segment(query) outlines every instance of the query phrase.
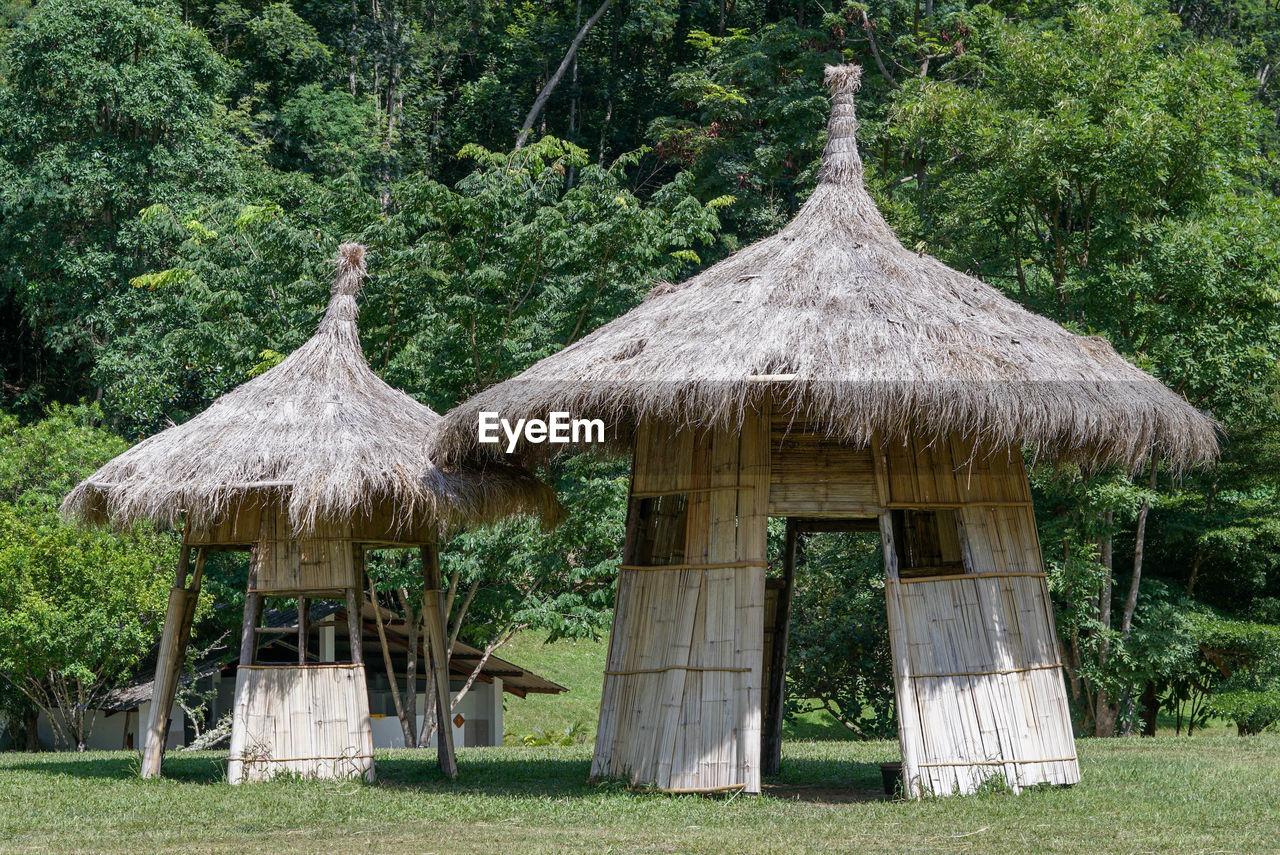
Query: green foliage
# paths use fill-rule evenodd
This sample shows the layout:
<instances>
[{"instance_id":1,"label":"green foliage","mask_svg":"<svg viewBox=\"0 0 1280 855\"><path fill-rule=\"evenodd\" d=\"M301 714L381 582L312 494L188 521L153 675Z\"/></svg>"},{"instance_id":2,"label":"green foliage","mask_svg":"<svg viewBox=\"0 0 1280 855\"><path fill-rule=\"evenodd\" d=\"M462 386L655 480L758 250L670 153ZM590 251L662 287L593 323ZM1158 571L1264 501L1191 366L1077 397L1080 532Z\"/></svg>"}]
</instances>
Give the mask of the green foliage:
<instances>
[{"instance_id":1,"label":"green foliage","mask_svg":"<svg viewBox=\"0 0 1280 855\"><path fill-rule=\"evenodd\" d=\"M1 286L54 352L72 352L80 362L81 380L104 326L103 300L122 288L137 271L137 250L120 231L148 205L227 185L230 146L223 134L219 97L228 68L213 50L205 34L182 23L172 6L117 0L54 0L38 5L8 34L4 44L5 85L0 88L0 206L0 235L9 256ZM72 395L85 387L73 384Z\"/></svg>"},{"instance_id":2,"label":"green foliage","mask_svg":"<svg viewBox=\"0 0 1280 855\"><path fill-rule=\"evenodd\" d=\"M1204 657L1217 671L1214 690L1208 702L1208 709L1215 714L1234 722L1240 735L1256 734L1280 720L1280 626L1205 616L1196 622L1197 637Z\"/></svg>"},{"instance_id":3,"label":"green foliage","mask_svg":"<svg viewBox=\"0 0 1280 855\"><path fill-rule=\"evenodd\" d=\"M1280 689L1269 689L1264 691L1246 690L1230 690L1217 692L1209 702L1209 710L1219 716L1236 723L1241 735L1250 735L1259 733L1280 720Z\"/></svg>"},{"instance_id":4,"label":"green foliage","mask_svg":"<svg viewBox=\"0 0 1280 855\"><path fill-rule=\"evenodd\" d=\"M885 604L883 558L879 549L879 538L857 534L807 535L797 569L788 652L786 711L789 718L817 709L825 710L855 735L862 738L883 738L897 731Z\"/></svg>"},{"instance_id":5,"label":"green foliage","mask_svg":"<svg viewBox=\"0 0 1280 855\"><path fill-rule=\"evenodd\" d=\"M476 592L462 638L478 645L523 629L535 629L547 639L596 639L608 625L624 531L625 470L616 464L604 467L583 454L563 460L545 474L566 507L567 519L556 532L545 532L529 519L516 518L454 536L441 557L444 573L459 576L461 591L474 584Z\"/></svg>"},{"instance_id":6,"label":"green foliage","mask_svg":"<svg viewBox=\"0 0 1280 855\"><path fill-rule=\"evenodd\" d=\"M744 202L727 212L730 233L741 239L753 239L780 228L816 180L816 169L829 102L820 82L823 64L842 60L831 41L822 46L823 33L782 20L755 31L740 28L720 37L698 29L688 34L689 45L697 50L697 64L674 73L670 79L672 93L683 109L655 118L648 129L661 158L695 175L695 190L703 199L723 194L741 195Z\"/></svg>"},{"instance_id":7,"label":"green foliage","mask_svg":"<svg viewBox=\"0 0 1280 855\"><path fill-rule=\"evenodd\" d=\"M1094 3L812 2L616 0L586 39L521 151L511 152L517 128L594 4L481 0L359 3L134 0L0 3L0 237L8 253L0 282L0 395L13 413L0 426L0 503L60 544L49 513L78 473L132 441L190 417L228 389L267 369L309 336L325 304L333 249L346 238L368 241L372 274L362 298L362 338L375 371L439 410L569 344L636 304L657 280L682 278L786 222L813 187L825 132L824 64L851 60L864 66L859 135L870 184L902 237L1080 332L1098 334L1224 423L1226 441L1219 465L1172 479L1162 470L1154 496L1123 473L1037 469L1032 477L1059 628L1081 688L1080 709L1102 688L1138 715L1144 696L1199 721L1220 695L1251 729L1261 718L1240 694L1270 692L1257 665L1223 674L1202 656L1197 626L1206 606L1245 623L1280 623L1280 438L1274 429L1280 359L1277 180L1280 28L1262 0L1214 0L1177 4L1104 0ZM570 512L567 528L549 536L520 521L458 536L442 559L465 590L477 585L465 637L479 643L526 624L551 637L593 638L606 628L623 522L624 468L575 457L549 470ZM798 592L829 632L808 637L801 679L858 728L881 729L892 711L862 712L884 687L882 606L873 558L815 541L813 577ZM1130 630L1121 630L1138 508L1150 498L1142 585ZM211 560L206 581L232 624L243 589L243 560ZM1100 606L1108 580L1114 619L1104 626ZM414 576L414 558L377 571ZM96 399L102 412L49 406ZM1098 560L1107 539L1115 552L1110 572Z\"/></svg>"},{"instance_id":8,"label":"green foliage","mask_svg":"<svg viewBox=\"0 0 1280 855\"><path fill-rule=\"evenodd\" d=\"M682 176L643 199L627 188L627 168L635 166L636 156L623 156L608 168L591 164L582 149L549 136L513 153L495 152L475 145L464 148L460 156L476 161L476 167L453 188L425 178L408 179L394 190L391 216L365 235L374 246L386 248L378 259L381 297L371 296L366 314L373 353L381 353L390 382L426 391L428 400L441 409L571 343L637 303L655 281L676 276L687 268L688 250L709 241L719 227L717 211L723 199L703 206L691 193Z\"/></svg>"},{"instance_id":9,"label":"green foliage","mask_svg":"<svg viewBox=\"0 0 1280 855\"><path fill-rule=\"evenodd\" d=\"M21 428L7 415L0 427L0 668L6 687L20 692L47 713L62 744L82 747L93 722L84 715L105 693L126 678L158 637L168 597L169 578L176 555L175 539L140 526L118 533L77 528L64 523L55 511L62 494L107 458L123 450L124 443L110 433L90 425L95 409L55 407L43 421Z\"/></svg>"},{"instance_id":10,"label":"green foliage","mask_svg":"<svg viewBox=\"0 0 1280 855\"><path fill-rule=\"evenodd\" d=\"M520 744L526 746L567 746L585 743L590 735L590 730L584 722L576 722L561 731L547 731L541 728L536 728L531 732L516 738L510 736L504 737L504 744Z\"/></svg>"},{"instance_id":11,"label":"green foliage","mask_svg":"<svg viewBox=\"0 0 1280 855\"><path fill-rule=\"evenodd\" d=\"M65 495L83 478L104 462L125 450L128 445L112 433L94 425L101 420L101 412L94 406L64 406L54 404L44 418L32 424L22 425L12 416L0 413L0 502L16 506L32 513L49 514L56 510Z\"/></svg>"}]
</instances>

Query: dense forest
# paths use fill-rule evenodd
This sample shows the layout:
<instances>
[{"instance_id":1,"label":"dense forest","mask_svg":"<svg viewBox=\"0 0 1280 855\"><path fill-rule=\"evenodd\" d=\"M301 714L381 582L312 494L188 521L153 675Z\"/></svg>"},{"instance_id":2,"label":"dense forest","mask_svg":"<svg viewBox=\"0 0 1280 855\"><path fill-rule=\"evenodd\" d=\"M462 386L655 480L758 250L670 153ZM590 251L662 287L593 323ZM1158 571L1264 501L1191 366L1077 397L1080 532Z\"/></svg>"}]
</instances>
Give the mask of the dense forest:
<instances>
[{"instance_id":1,"label":"dense forest","mask_svg":"<svg viewBox=\"0 0 1280 855\"><path fill-rule=\"evenodd\" d=\"M1033 483L1078 727L1083 734L1151 732L1158 713L1188 732L1216 716L1251 734L1280 720L1280 176L1280 15L1273 0L1039 2L678 0L352 0L340 4L310 0L9 0L0 7L0 666L3 715L28 722L34 705L73 711L129 677L158 634L176 545L168 533L83 531L62 523L55 510L67 488L125 446L194 414L307 339L323 309L336 244L357 239L371 248L361 319L365 353L380 376L441 412L625 312L657 282L683 278L786 223L812 188L825 135L824 65L852 61L865 68L858 129L872 191L904 243L978 276L1076 332L1100 336L1223 424L1222 460L1206 470L1087 471L1034 465ZM546 473L570 509L567 525L549 535L518 521L456 537L443 555L464 637L487 648L526 628L554 638L606 633L622 531L626 462L562 457ZM794 708L822 705L858 734L893 730L883 591L873 547L854 537L810 543L798 595L807 616L789 673ZM210 567L198 635L210 649L239 618L245 569L228 558ZM380 593L393 606L417 574L389 559L373 566Z\"/></svg>"}]
</instances>

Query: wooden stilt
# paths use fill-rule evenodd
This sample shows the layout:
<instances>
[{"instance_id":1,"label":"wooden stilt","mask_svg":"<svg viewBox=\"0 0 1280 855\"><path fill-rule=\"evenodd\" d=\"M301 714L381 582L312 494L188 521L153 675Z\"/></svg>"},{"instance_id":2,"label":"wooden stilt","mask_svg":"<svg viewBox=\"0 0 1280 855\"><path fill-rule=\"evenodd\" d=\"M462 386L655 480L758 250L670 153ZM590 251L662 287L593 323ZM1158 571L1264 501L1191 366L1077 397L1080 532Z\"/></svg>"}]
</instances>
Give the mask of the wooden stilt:
<instances>
[{"instance_id":1,"label":"wooden stilt","mask_svg":"<svg viewBox=\"0 0 1280 855\"><path fill-rule=\"evenodd\" d=\"M346 606L348 618L348 626L351 662L357 664L363 664L362 646L361 592L359 588L347 588L345 594Z\"/></svg>"},{"instance_id":2,"label":"wooden stilt","mask_svg":"<svg viewBox=\"0 0 1280 855\"><path fill-rule=\"evenodd\" d=\"M420 547L424 580L423 618L430 655L437 710L437 730L438 760L441 770L451 778L456 778L457 770L452 730L448 664L445 643L445 620L441 600L439 561L437 547L433 545Z\"/></svg>"},{"instance_id":3,"label":"wooden stilt","mask_svg":"<svg viewBox=\"0 0 1280 855\"><path fill-rule=\"evenodd\" d=\"M769 684L766 688L767 707L765 711L764 734L764 744L762 748L762 774L766 776L777 775L781 770L781 756L786 660L795 569L799 547L799 533L793 520L788 518L787 523L783 559L783 586L778 592L773 625L774 630L769 667Z\"/></svg>"},{"instance_id":4,"label":"wooden stilt","mask_svg":"<svg viewBox=\"0 0 1280 855\"><path fill-rule=\"evenodd\" d=\"M307 665L307 657L309 622L310 598L300 597L298 601L298 631L297 635L298 665Z\"/></svg>"},{"instance_id":5,"label":"wooden stilt","mask_svg":"<svg viewBox=\"0 0 1280 855\"><path fill-rule=\"evenodd\" d=\"M198 550L195 569L189 587L187 578L190 561L191 546L182 545L175 585L171 590L157 659L151 707L145 736L141 774L143 778L159 777L171 716L171 711L183 665L204 568L206 550L203 546Z\"/></svg>"},{"instance_id":6,"label":"wooden stilt","mask_svg":"<svg viewBox=\"0 0 1280 855\"><path fill-rule=\"evenodd\" d=\"M253 665L256 658L257 636L256 630L260 622L262 607L261 595L256 591L256 560L251 558L249 578L243 612L241 647L239 665Z\"/></svg>"}]
</instances>

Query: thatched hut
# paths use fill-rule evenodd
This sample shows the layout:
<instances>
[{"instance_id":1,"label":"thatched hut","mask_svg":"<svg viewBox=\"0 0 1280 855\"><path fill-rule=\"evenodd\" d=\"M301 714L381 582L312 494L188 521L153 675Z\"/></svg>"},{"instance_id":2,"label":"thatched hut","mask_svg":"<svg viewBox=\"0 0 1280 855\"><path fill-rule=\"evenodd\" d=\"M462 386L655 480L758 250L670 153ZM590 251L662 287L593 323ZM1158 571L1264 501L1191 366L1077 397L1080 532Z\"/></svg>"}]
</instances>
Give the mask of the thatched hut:
<instances>
[{"instance_id":1,"label":"thatched hut","mask_svg":"<svg viewBox=\"0 0 1280 855\"><path fill-rule=\"evenodd\" d=\"M1173 468L1189 466L1217 454L1216 423L1124 359L1104 339L1078 336L1020 306L984 283L901 245L866 190L855 138L858 67L828 68L833 107L819 185L790 225L679 285L659 284L639 307L449 413L440 440L445 459L483 459L499 452L477 442L477 414L490 410L513 422L558 411L607 421L617 446L633 453L630 508L592 773L672 790L759 789L762 765L776 762L788 594L766 615L766 523L769 516L787 517L793 530L872 529L882 536L905 782L909 793L970 792L994 774L1013 786L1075 782L1079 776L1047 589L1022 453L1137 467L1153 453ZM527 443L515 451L527 457L554 449ZM779 643L764 657L766 627Z\"/></svg>"},{"instance_id":2,"label":"thatched hut","mask_svg":"<svg viewBox=\"0 0 1280 855\"><path fill-rule=\"evenodd\" d=\"M183 525L180 562L165 621L142 766L143 777L158 776L173 696L185 653L206 556L213 549L249 549L251 554L228 776L233 783L286 771L316 776L373 775L372 743L361 646L353 643L350 663L316 664L309 599L345 599L352 638L358 639L364 551L370 548L420 548L427 592L424 608L441 710L449 709L437 547L442 530L454 525L483 522L515 513L533 513L553 523L561 510L552 492L521 469L498 462L476 466L440 467L428 457L442 417L377 377L365 361L358 335L356 297L366 273L364 247L349 243L340 247L329 306L314 336L275 367L218 398L207 410L132 447L87 478L64 500L63 511L90 522L150 520L163 525ZM296 667L255 663L256 636L281 629L260 626L264 598L299 599ZM442 745L441 762L452 771L452 745Z\"/></svg>"}]
</instances>

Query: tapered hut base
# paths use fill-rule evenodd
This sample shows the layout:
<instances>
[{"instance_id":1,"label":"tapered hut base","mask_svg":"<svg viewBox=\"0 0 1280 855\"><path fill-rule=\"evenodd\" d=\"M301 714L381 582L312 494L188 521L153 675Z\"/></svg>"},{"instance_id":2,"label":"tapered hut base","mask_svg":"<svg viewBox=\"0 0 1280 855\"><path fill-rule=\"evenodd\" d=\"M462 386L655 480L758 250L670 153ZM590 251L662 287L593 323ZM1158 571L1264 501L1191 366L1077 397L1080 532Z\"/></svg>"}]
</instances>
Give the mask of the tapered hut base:
<instances>
[{"instance_id":1,"label":"tapered hut base","mask_svg":"<svg viewBox=\"0 0 1280 855\"><path fill-rule=\"evenodd\" d=\"M368 704L364 664L325 664L304 666L242 666L237 674L228 780L232 784L264 780L283 774L312 778L355 779L374 780L373 740Z\"/></svg>"},{"instance_id":2,"label":"tapered hut base","mask_svg":"<svg viewBox=\"0 0 1280 855\"><path fill-rule=\"evenodd\" d=\"M637 432L629 514L592 774L669 791L760 791L762 711L780 709L780 698L763 696L767 516L866 522L881 530L900 734L907 795L970 793L995 776L1015 790L1038 783L1071 784L1079 777L1062 672L1028 487L1019 451L978 450L958 436L933 442L875 443L872 450L837 444L790 416L754 415L736 432L679 430L673 425L643 423ZM773 651L770 670L782 667L786 651ZM785 638L785 628L773 627L772 639Z\"/></svg>"},{"instance_id":3,"label":"tapered hut base","mask_svg":"<svg viewBox=\"0 0 1280 855\"><path fill-rule=\"evenodd\" d=\"M642 429L634 469L625 559L621 570L592 773L599 777L624 778L634 785L680 791L759 790L768 481L768 432L757 422L737 434L686 431L672 436Z\"/></svg>"}]
</instances>

